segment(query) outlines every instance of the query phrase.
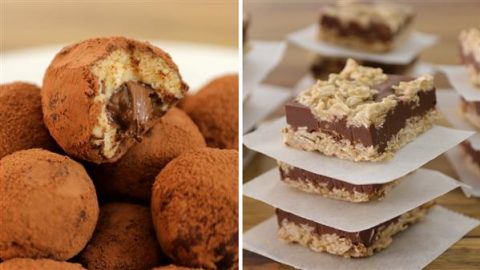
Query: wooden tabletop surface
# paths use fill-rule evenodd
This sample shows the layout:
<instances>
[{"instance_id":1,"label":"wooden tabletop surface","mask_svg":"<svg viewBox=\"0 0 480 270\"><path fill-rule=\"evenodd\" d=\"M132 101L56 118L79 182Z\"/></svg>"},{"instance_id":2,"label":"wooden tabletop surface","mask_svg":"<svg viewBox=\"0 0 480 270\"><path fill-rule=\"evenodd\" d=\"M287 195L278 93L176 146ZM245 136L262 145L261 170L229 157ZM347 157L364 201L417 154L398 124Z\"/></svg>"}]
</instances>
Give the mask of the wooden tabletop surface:
<instances>
[{"instance_id":1,"label":"wooden tabletop surface","mask_svg":"<svg viewBox=\"0 0 480 270\"><path fill-rule=\"evenodd\" d=\"M161 40L195 42L237 47L238 35L238 0L192 0L188 1L172 0L157 1L153 0L27 0L0 0L0 52L8 50L57 43L68 43L94 37L122 35L143 40Z\"/></svg>"},{"instance_id":2,"label":"wooden tabletop surface","mask_svg":"<svg viewBox=\"0 0 480 270\"><path fill-rule=\"evenodd\" d=\"M422 3L417 5L412 1L408 2L415 7L418 13L415 25L416 29L430 33L434 33L440 37L439 43L421 54L421 60L436 63L454 64L458 63L457 48L457 36L460 30L472 26L480 26L480 18L477 14L480 10L480 1L417 1ZM318 18L319 1L267 0L258 1L254 0L245 0L244 9L251 17L250 38L258 40L283 40L286 34L316 22ZM430 264L425 269L480 269L480 227L477 227ZM308 53L289 44L286 54L278 68L267 78L265 82L287 86L291 86L308 71ZM452 210L480 219L480 199L465 197L459 188L439 198L438 203ZM273 208L263 203L244 196L243 211L244 220L243 225L245 231L273 215ZM290 269L290 267L280 264L266 258L244 250L244 269ZM270 158L257 154L249 165L244 168L244 183L275 166L275 162ZM440 156L424 167L437 170L458 179L457 175L444 156ZM440 86L449 86L444 77L439 76L435 79ZM281 111L274 113L272 117L281 114Z\"/></svg>"}]
</instances>

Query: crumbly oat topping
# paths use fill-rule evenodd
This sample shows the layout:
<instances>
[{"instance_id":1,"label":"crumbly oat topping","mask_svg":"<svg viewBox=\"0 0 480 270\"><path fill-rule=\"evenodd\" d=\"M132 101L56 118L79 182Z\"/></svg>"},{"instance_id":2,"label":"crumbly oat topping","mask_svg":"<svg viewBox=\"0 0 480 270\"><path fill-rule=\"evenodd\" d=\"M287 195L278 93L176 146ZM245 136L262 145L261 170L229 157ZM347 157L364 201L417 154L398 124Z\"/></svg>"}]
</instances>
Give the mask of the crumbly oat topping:
<instances>
[{"instance_id":1,"label":"crumbly oat topping","mask_svg":"<svg viewBox=\"0 0 480 270\"><path fill-rule=\"evenodd\" d=\"M465 30L461 32L459 38L463 53L468 54L472 54L475 60L480 62L480 29L476 28L470 28L472 29Z\"/></svg>"},{"instance_id":2,"label":"crumbly oat topping","mask_svg":"<svg viewBox=\"0 0 480 270\"><path fill-rule=\"evenodd\" d=\"M323 9L323 13L333 17L338 17L345 25L352 21L358 22L361 26L367 26L373 23L380 23L388 26L390 30L394 33L407 21L407 19L413 15L413 10L408 6L390 3L361 3L345 2L340 4L328 6Z\"/></svg>"},{"instance_id":3,"label":"crumbly oat topping","mask_svg":"<svg viewBox=\"0 0 480 270\"><path fill-rule=\"evenodd\" d=\"M315 85L303 92L297 97L297 101L304 105L309 107L317 119L321 121L334 121L338 119L346 119L347 126L366 127L373 125L378 128L383 125L387 113L396 106L399 101L418 101L417 93L420 91L426 91L433 88L433 77L429 75L425 75L411 81L406 82L402 82L397 85L392 87L395 93L385 97L380 101L374 101L378 91L372 87L387 81L387 76L381 69L361 66L351 59L348 59L345 68L338 74L330 74L328 80L318 80Z\"/></svg>"}]
</instances>

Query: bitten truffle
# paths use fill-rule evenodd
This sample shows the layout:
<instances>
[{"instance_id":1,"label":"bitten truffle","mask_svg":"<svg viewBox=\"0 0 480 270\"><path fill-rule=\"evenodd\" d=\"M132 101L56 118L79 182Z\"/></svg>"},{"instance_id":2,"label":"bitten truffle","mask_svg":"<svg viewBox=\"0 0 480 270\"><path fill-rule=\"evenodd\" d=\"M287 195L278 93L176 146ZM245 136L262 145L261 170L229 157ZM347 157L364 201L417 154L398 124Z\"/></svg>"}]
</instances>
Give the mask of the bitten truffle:
<instances>
[{"instance_id":1,"label":"bitten truffle","mask_svg":"<svg viewBox=\"0 0 480 270\"><path fill-rule=\"evenodd\" d=\"M195 267L207 269L233 269L238 266L238 196L237 192L238 154L237 150L224 150L208 148L203 148L184 153L169 163L160 173L157 177L153 187L152 198L152 217L158 240L164 252L177 264L189 267Z\"/></svg>"},{"instance_id":2,"label":"bitten truffle","mask_svg":"<svg viewBox=\"0 0 480 270\"><path fill-rule=\"evenodd\" d=\"M61 262L48 259L40 259L20 258L16 258L0 263L0 270L87 270L80 265L81 264L75 263Z\"/></svg>"},{"instance_id":3,"label":"bitten truffle","mask_svg":"<svg viewBox=\"0 0 480 270\"><path fill-rule=\"evenodd\" d=\"M16 152L3 158L0 162L0 259L5 260L18 257L43 258L49 258L57 260L67 260L79 253L85 246L93 234L97 222L99 210L94 185L82 165L65 156L60 155L41 149L30 149Z\"/></svg>"},{"instance_id":4,"label":"bitten truffle","mask_svg":"<svg viewBox=\"0 0 480 270\"><path fill-rule=\"evenodd\" d=\"M110 203L101 207L98 225L92 239L88 244L85 250L80 253L80 260L85 267L90 270L101 270L105 269L114 270L134 270L149 269L161 263L161 259L166 257L162 252L158 244L153 227L150 210L148 207L133 204L119 203Z\"/></svg>"},{"instance_id":5,"label":"bitten truffle","mask_svg":"<svg viewBox=\"0 0 480 270\"><path fill-rule=\"evenodd\" d=\"M156 176L167 163L182 153L189 150L206 146L205 142L202 135L196 126L186 113L177 108L172 108L145 136L142 142L135 145L118 161L112 164L103 164L91 167L91 171L101 194L117 200L122 200L129 199L137 202L150 204L152 186Z\"/></svg>"},{"instance_id":6,"label":"bitten truffle","mask_svg":"<svg viewBox=\"0 0 480 270\"><path fill-rule=\"evenodd\" d=\"M213 80L201 89L194 95L189 97L183 102L182 107L197 125L204 136L208 146L216 148L238 149L238 75L227 75Z\"/></svg>"},{"instance_id":7,"label":"bitten truffle","mask_svg":"<svg viewBox=\"0 0 480 270\"><path fill-rule=\"evenodd\" d=\"M41 104L40 89L36 86L32 84L21 82L13 82L15 83L3 84L0 85L0 121L1 125L0 132L0 159L3 157L16 151L34 148L42 148L50 150L55 150L57 146L44 125Z\"/></svg>"},{"instance_id":8,"label":"bitten truffle","mask_svg":"<svg viewBox=\"0 0 480 270\"><path fill-rule=\"evenodd\" d=\"M45 124L59 145L71 156L95 163L115 162L131 147L135 140L139 140L158 120L167 110L183 97L188 87L182 80L177 67L167 53L151 44L121 37L91 39L66 47L57 54L45 73L42 92L42 101Z\"/></svg>"}]
</instances>

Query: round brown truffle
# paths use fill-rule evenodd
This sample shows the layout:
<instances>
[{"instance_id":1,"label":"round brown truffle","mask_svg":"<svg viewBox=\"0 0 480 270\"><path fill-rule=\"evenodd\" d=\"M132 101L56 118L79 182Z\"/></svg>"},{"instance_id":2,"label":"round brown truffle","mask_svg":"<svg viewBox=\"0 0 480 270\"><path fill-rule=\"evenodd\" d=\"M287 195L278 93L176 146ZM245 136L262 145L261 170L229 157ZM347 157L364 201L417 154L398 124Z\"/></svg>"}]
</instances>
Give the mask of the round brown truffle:
<instances>
[{"instance_id":1,"label":"round brown truffle","mask_svg":"<svg viewBox=\"0 0 480 270\"><path fill-rule=\"evenodd\" d=\"M177 108L172 108L145 136L142 142L135 145L117 162L110 164L104 164L92 167L91 171L101 194L111 198L120 199L130 199L137 202L146 203L150 204L151 193L151 189L156 176L167 163L182 153L189 150L206 146L205 142L202 135L196 126L186 113Z\"/></svg>"},{"instance_id":2,"label":"round brown truffle","mask_svg":"<svg viewBox=\"0 0 480 270\"><path fill-rule=\"evenodd\" d=\"M40 149L30 149L16 152L3 158L0 162L0 259L5 260L18 257L43 258L50 258L58 260L66 260L71 258L83 249L94 232L99 212L95 189L91 180L82 165L66 157Z\"/></svg>"},{"instance_id":3,"label":"round brown truffle","mask_svg":"<svg viewBox=\"0 0 480 270\"><path fill-rule=\"evenodd\" d=\"M36 86L32 84L21 82L13 82L15 83L3 84L0 85L0 122L2 127L0 129L0 159L3 157L16 151L34 148L42 148L50 150L55 150L57 146L44 125L41 106L40 89Z\"/></svg>"},{"instance_id":4,"label":"round brown truffle","mask_svg":"<svg viewBox=\"0 0 480 270\"><path fill-rule=\"evenodd\" d=\"M20 258L16 258L0 263L0 270L87 270L79 264L75 263L61 262L48 259L42 259Z\"/></svg>"},{"instance_id":5,"label":"round brown truffle","mask_svg":"<svg viewBox=\"0 0 480 270\"><path fill-rule=\"evenodd\" d=\"M215 79L202 88L194 95L189 97L182 103L182 107L197 125L205 138L208 146L217 148L238 149L238 75L229 75Z\"/></svg>"},{"instance_id":6,"label":"round brown truffle","mask_svg":"<svg viewBox=\"0 0 480 270\"><path fill-rule=\"evenodd\" d=\"M167 53L151 44L121 37L91 39L66 47L57 54L48 68L44 77L42 93L42 101L45 124L59 145L70 155L77 158L96 163L114 162L123 156L135 141L140 139L158 120L169 108L182 98L188 87L182 80L177 67Z\"/></svg>"},{"instance_id":7,"label":"round brown truffle","mask_svg":"<svg viewBox=\"0 0 480 270\"><path fill-rule=\"evenodd\" d=\"M238 266L238 198L237 190L238 156L237 150L226 150L203 148L184 153L169 163L160 173L157 177L153 187L152 200L152 215L157 237L164 252L177 264L189 267L196 267L208 269L232 269Z\"/></svg>"},{"instance_id":8,"label":"round brown truffle","mask_svg":"<svg viewBox=\"0 0 480 270\"><path fill-rule=\"evenodd\" d=\"M162 252L156 238L152 222L150 208L134 204L120 203L109 203L101 207L99 219L97 227L92 239L84 250L79 255L81 263L91 270L101 270L105 269L114 270L127 270L148 269L156 265L160 264L162 259L166 259L166 257Z\"/></svg>"}]
</instances>

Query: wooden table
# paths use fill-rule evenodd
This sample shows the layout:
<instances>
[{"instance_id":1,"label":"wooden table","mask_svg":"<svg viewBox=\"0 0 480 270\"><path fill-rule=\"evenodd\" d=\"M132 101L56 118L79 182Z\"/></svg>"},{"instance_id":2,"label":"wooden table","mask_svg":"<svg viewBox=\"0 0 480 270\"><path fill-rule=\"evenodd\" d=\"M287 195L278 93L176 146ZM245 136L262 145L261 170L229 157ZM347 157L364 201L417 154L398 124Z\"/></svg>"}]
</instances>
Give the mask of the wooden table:
<instances>
[{"instance_id":1,"label":"wooden table","mask_svg":"<svg viewBox=\"0 0 480 270\"><path fill-rule=\"evenodd\" d=\"M480 8L480 1L427 1L429 3L415 4L418 14L416 21L416 29L427 32L437 34L440 38L439 43L421 54L421 60L435 63L458 64L457 47L457 36L460 30L472 26L480 26L480 19L478 15ZM245 0L245 11L251 15L252 21L250 35L252 39L281 40L289 33L317 21L319 1L303 1L275 0L265 1ZM430 264L426 269L480 269L480 227L477 227ZM265 80L269 83L291 86L308 71L308 53L289 45L286 55L278 68ZM439 198L438 203L452 210L480 219L480 199L466 198L461 190L457 189ZM273 215L273 208L265 204L244 196L243 210L244 224L244 231ZM250 252L244 250L244 269L289 269L291 268ZM275 162L271 159L257 154L253 161L243 170L245 182L275 166ZM443 155L424 166L441 172L459 179ZM441 86L449 86L444 77L439 76L437 82ZM280 115L282 112L275 112L272 117Z\"/></svg>"},{"instance_id":2,"label":"wooden table","mask_svg":"<svg viewBox=\"0 0 480 270\"><path fill-rule=\"evenodd\" d=\"M94 37L120 35L146 40L168 40L206 43L236 47L238 39L238 0L170 1L140 0L80 0L76 1L68 0L0 0L0 52L8 50L54 43L68 43Z\"/></svg>"}]
</instances>

